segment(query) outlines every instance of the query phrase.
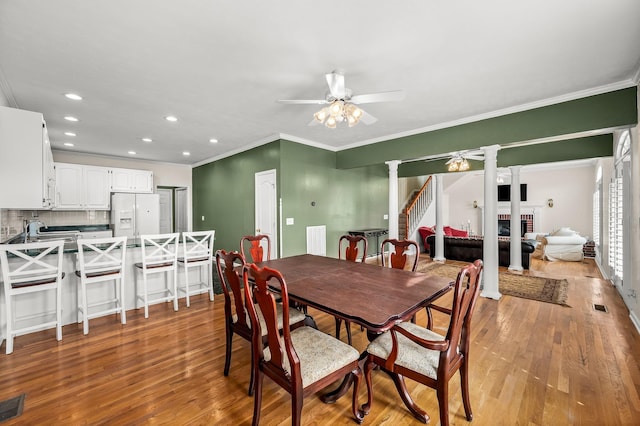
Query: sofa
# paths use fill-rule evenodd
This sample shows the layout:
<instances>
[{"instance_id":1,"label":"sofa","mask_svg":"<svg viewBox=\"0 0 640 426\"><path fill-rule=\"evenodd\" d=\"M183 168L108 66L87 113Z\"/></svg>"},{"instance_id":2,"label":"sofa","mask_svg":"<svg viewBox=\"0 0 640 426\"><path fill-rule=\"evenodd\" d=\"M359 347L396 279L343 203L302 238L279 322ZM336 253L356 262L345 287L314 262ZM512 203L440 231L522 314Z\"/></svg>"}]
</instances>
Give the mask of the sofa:
<instances>
[{"instance_id":1,"label":"sofa","mask_svg":"<svg viewBox=\"0 0 640 426\"><path fill-rule=\"evenodd\" d=\"M583 247L587 240L585 237L580 236L577 232L572 230L568 227L563 227L547 235L536 235L536 239L538 244L532 257L538 258L543 260L556 261L560 260L565 261L583 261Z\"/></svg>"},{"instance_id":2,"label":"sofa","mask_svg":"<svg viewBox=\"0 0 640 426\"><path fill-rule=\"evenodd\" d=\"M472 262L477 259L483 259L483 241L482 237L472 238L462 237L444 236L444 256L446 259ZM499 266L509 267L510 263L510 241L499 240L498 243L498 254ZM521 245L522 267L529 270L531 256L535 249L535 244L529 241L522 240ZM429 256L434 259L436 243L434 235L427 237L427 242L432 249Z\"/></svg>"},{"instance_id":3,"label":"sofa","mask_svg":"<svg viewBox=\"0 0 640 426\"><path fill-rule=\"evenodd\" d=\"M424 252L429 252L429 246L427 242L427 238L432 235L435 235L435 227L419 227L418 232L420 236L420 239L423 244L424 248ZM468 237L468 232L463 230L456 229L448 226L443 226L443 232L445 236Z\"/></svg>"}]
</instances>

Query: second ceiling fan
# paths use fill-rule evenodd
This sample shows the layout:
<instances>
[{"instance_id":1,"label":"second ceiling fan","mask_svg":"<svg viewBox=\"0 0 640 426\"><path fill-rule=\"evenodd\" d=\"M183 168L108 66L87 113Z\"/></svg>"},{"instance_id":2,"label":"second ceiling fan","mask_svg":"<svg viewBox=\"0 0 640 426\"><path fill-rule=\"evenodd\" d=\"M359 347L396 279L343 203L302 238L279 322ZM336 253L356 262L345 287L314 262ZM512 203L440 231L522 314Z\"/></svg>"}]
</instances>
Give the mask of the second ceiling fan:
<instances>
[{"instance_id":1,"label":"second ceiling fan","mask_svg":"<svg viewBox=\"0 0 640 426\"><path fill-rule=\"evenodd\" d=\"M327 105L314 114L314 118L308 125L314 125L323 124L329 128L336 128L338 123L345 122L351 127L355 126L361 121L365 124L372 124L378 120L357 106L357 105L369 103L393 101L398 101L404 99L404 94L402 90L397 90L391 91L357 95L353 95L351 89L345 87L345 81L344 74L339 71L335 70L325 75L329 90L326 94L324 99L318 99L306 100L302 99L296 100L279 100L278 102L286 104L310 104Z\"/></svg>"}]
</instances>

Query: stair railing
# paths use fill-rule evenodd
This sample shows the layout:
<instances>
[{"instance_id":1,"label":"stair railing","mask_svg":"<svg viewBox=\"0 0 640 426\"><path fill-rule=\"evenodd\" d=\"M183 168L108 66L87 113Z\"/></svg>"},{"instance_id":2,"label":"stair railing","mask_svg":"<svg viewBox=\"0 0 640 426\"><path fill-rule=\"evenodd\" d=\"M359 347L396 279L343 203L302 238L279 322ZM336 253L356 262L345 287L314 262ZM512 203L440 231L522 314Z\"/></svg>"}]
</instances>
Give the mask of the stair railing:
<instances>
[{"instance_id":1,"label":"stair railing","mask_svg":"<svg viewBox=\"0 0 640 426\"><path fill-rule=\"evenodd\" d=\"M406 233L405 238L413 234L417 228L422 218L433 200L432 179L430 175L426 182L424 183L411 203L407 206L405 214L405 231Z\"/></svg>"}]
</instances>

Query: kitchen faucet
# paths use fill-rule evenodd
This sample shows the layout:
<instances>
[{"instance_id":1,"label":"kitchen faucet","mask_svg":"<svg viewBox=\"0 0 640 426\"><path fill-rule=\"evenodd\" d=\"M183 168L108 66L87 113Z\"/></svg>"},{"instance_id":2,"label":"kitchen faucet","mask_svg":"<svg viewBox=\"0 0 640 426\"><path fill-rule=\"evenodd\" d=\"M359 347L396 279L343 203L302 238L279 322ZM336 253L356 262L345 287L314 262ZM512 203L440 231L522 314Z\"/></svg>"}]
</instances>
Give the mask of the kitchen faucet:
<instances>
[{"instance_id":1,"label":"kitchen faucet","mask_svg":"<svg viewBox=\"0 0 640 426\"><path fill-rule=\"evenodd\" d=\"M25 240L23 241L27 242L28 237L37 237L40 228L42 227L47 228L47 227L44 223L39 220L36 219L26 223L25 228Z\"/></svg>"}]
</instances>

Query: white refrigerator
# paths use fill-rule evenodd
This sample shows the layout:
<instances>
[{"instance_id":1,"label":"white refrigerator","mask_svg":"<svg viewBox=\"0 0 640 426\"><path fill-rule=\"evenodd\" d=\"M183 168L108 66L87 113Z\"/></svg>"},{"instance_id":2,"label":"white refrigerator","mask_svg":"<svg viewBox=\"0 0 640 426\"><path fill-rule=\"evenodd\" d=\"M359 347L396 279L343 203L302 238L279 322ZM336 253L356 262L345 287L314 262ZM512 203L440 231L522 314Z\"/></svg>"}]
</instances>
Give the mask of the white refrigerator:
<instances>
[{"instance_id":1,"label":"white refrigerator","mask_svg":"<svg viewBox=\"0 0 640 426\"><path fill-rule=\"evenodd\" d=\"M158 234L160 229L160 203L158 194L118 193L112 193L111 198L111 217L110 221L114 236L126 236L130 239L139 239L140 235Z\"/></svg>"}]
</instances>

